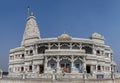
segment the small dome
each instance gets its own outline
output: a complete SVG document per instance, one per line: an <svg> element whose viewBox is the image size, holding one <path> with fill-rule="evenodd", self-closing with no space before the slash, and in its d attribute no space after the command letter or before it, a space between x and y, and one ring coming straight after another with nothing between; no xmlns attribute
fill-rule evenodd
<svg viewBox="0 0 120 83"><path fill-rule="evenodd" d="M102 36L102 35L95 32L95 34L94 32L90 38L93 39L97 39L104 40L104 36Z"/></svg>
<svg viewBox="0 0 120 83"><path fill-rule="evenodd" d="M73 38L64 32L61 36L58 37L58 40L63 41L67 40L67 41L72 39Z"/></svg>

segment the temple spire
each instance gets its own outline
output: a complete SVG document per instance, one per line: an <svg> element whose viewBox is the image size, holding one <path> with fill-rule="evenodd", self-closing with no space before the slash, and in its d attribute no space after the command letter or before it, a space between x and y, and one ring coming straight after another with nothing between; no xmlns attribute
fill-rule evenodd
<svg viewBox="0 0 120 83"><path fill-rule="evenodd" d="M21 44L22 46L26 44L27 43L31 43L36 41L40 39L40 32L37 24L36 19L32 12L30 12L30 8L28 7L29 16L28 16L26 25L23 37L23 39Z"/></svg>

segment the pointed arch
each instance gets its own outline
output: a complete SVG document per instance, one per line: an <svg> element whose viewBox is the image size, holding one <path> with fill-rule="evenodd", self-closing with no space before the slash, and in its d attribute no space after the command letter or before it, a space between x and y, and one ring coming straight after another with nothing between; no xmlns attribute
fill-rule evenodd
<svg viewBox="0 0 120 83"><path fill-rule="evenodd" d="M93 54L93 50L91 46L86 46L88 45L82 47L82 49L84 49L86 54Z"/></svg>

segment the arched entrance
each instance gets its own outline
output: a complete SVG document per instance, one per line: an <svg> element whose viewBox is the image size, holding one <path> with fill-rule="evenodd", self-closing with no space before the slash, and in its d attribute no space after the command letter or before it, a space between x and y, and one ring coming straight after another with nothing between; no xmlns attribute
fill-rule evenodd
<svg viewBox="0 0 120 83"><path fill-rule="evenodd" d="M37 50L38 54L44 54L46 49L48 49L48 47L42 46L40 48L39 46Z"/></svg>
<svg viewBox="0 0 120 83"><path fill-rule="evenodd" d="M48 71L52 71L51 72L53 71L56 72L56 70L57 64L55 60L51 59L50 61L49 59L47 66L48 64L48 69L51 69Z"/></svg>
<svg viewBox="0 0 120 83"><path fill-rule="evenodd" d="M44 66L45 65L41 64L39 66L39 72L40 74L44 73Z"/></svg>
<svg viewBox="0 0 120 83"><path fill-rule="evenodd" d="M82 72L82 61L81 61L78 59L74 61L74 65L75 69L78 73Z"/></svg>
<svg viewBox="0 0 120 83"><path fill-rule="evenodd" d="M81 48L84 49L86 54L92 54L93 53L93 49L92 48L88 46L85 46Z"/></svg>
<svg viewBox="0 0 120 83"><path fill-rule="evenodd" d="M67 59L63 59L60 61L60 65L62 72L70 73L71 71L71 62Z"/></svg>

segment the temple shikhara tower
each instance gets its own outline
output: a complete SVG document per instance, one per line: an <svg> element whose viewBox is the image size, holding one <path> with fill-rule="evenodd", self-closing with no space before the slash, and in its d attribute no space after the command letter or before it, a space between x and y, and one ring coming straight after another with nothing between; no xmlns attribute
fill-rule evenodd
<svg viewBox="0 0 120 83"><path fill-rule="evenodd" d="M41 38L40 35L39 27L38 27L35 16L34 17L33 13L29 13L31 14L28 16L26 25L21 44L21 46L10 50L9 61L9 69L8 69L10 78L11 77L19 77L25 74L26 78L41 78L48 77L49 79L49 75L54 74L59 78L60 76L61 75L67 78L81 78L84 76L82 75L87 75L88 78L111 78L112 72L113 74L116 70L116 64L113 60L113 52L109 45L105 45L104 36L101 36L103 35L97 33L93 33L89 38L75 38L71 36L70 36L66 33L65 32L59 36L55 38Z"/></svg>

